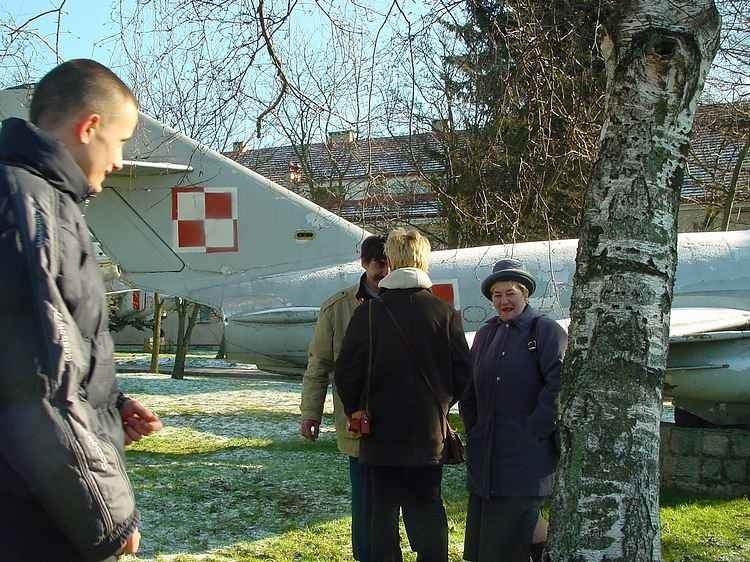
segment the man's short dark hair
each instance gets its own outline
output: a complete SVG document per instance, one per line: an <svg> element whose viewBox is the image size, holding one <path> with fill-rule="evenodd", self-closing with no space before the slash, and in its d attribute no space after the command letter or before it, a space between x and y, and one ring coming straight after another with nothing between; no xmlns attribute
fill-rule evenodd
<svg viewBox="0 0 750 562"><path fill-rule="evenodd" d="M30 105L29 117L31 122L38 126L55 127L65 119L85 112L107 114L113 103L129 100L138 106L136 98L128 86L111 70L98 62L88 59L75 59L60 64L45 75L36 86Z"/></svg>
<svg viewBox="0 0 750 562"><path fill-rule="evenodd" d="M385 260L386 258L384 249L386 240L384 236L378 235L373 235L364 239L361 245L361 260L368 262L374 259L381 260Z"/></svg>

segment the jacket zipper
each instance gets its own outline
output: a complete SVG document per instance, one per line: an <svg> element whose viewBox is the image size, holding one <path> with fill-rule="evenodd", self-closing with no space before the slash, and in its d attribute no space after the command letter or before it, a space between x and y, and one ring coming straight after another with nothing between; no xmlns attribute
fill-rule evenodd
<svg viewBox="0 0 750 562"><path fill-rule="evenodd" d="M132 485L128 476L124 468L124 465L121 458L119 453L114 446L105 439L102 443L111 450L113 455L115 459L115 463L119 473L127 484L129 496L134 506L135 506L135 498Z"/></svg>
<svg viewBox="0 0 750 562"><path fill-rule="evenodd" d="M105 526L106 536L110 536L114 530L114 522L111 514L106 504L99 488L91 472L88 467L88 462L81 446L75 438L67 421L63 427L64 431L71 442L73 451L78 461L81 468L81 473L91 491L92 495L99 507L103 517Z"/></svg>

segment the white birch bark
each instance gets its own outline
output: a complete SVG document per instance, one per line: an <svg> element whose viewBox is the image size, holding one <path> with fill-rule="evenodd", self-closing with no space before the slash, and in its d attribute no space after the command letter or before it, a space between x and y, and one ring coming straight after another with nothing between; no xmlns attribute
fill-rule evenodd
<svg viewBox="0 0 750 562"><path fill-rule="evenodd" d="M718 45L720 18L712 0L633 0L602 2L602 47L607 69L607 105L598 161L589 182L572 298L569 347L564 368L560 404L563 451L553 500L550 557L555 562L636 562L661 560L659 509L659 431L662 382L667 358L669 318L676 261L677 210L682 177L697 101Z"/></svg>

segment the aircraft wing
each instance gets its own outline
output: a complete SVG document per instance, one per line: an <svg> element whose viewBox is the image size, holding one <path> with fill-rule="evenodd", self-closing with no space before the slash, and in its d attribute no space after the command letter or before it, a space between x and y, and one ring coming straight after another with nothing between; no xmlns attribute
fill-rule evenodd
<svg viewBox="0 0 750 562"><path fill-rule="evenodd" d="M670 326L670 343L682 343L699 340L737 339L750 337L750 311L736 309L716 308L676 308L671 311ZM570 324L570 317L556 320L567 332ZM471 347L476 332L466 332L465 337Z"/></svg>
<svg viewBox="0 0 750 562"><path fill-rule="evenodd" d="M718 308L676 308L671 311L670 336L670 342L682 341L691 336L703 336L710 332L740 331L750 329L750 311L736 309Z"/></svg>
<svg viewBox="0 0 750 562"><path fill-rule="evenodd" d="M193 167L185 164L166 162L154 162L142 160L124 160L122 169L113 173L112 175L132 177L133 176L150 176L188 173L193 171Z"/></svg>

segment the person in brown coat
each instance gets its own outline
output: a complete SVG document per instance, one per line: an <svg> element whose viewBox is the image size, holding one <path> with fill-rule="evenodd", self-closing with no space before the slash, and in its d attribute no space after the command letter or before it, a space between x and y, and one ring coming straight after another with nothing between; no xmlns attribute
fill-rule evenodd
<svg viewBox="0 0 750 562"><path fill-rule="evenodd" d="M415 230L395 229L388 237L385 248L392 272L380 282L381 298L357 307L348 327L336 365L335 381L348 417L358 419L365 409L371 419L371 433L361 438L360 462L369 465L371 492L371 559L380 562L391 562L394 548L392 536L381 525L389 523L402 507L408 538L419 562L447 562L447 521L441 495L442 469L448 409L462 394L471 377L470 354L463 330L460 313L430 292L432 284L428 275L429 242ZM370 355L373 367L369 373Z"/></svg>
<svg viewBox="0 0 750 562"><path fill-rule="evenodd" d="M306 439L313 441L318 439L327 390L332 381L335 362L340 350L351 316L358 305L379 296L378 284L389 272L384 250L385 237L373 234L363 240L360 253L361 263L364 271L358 283L333 295L321 305L318 319L308 353L308 365L304 375L300 409L302 416L299 433ZM359 447L359 438L347 431L347 420L338 392L333 388L333 400L337 446L348 458L351 488L352 534L352 551L354 559L361 562L372 562L369 557L369 509L366 465L358 463ZM393 520L391 533L398 535L398 517Z"/></svg>

